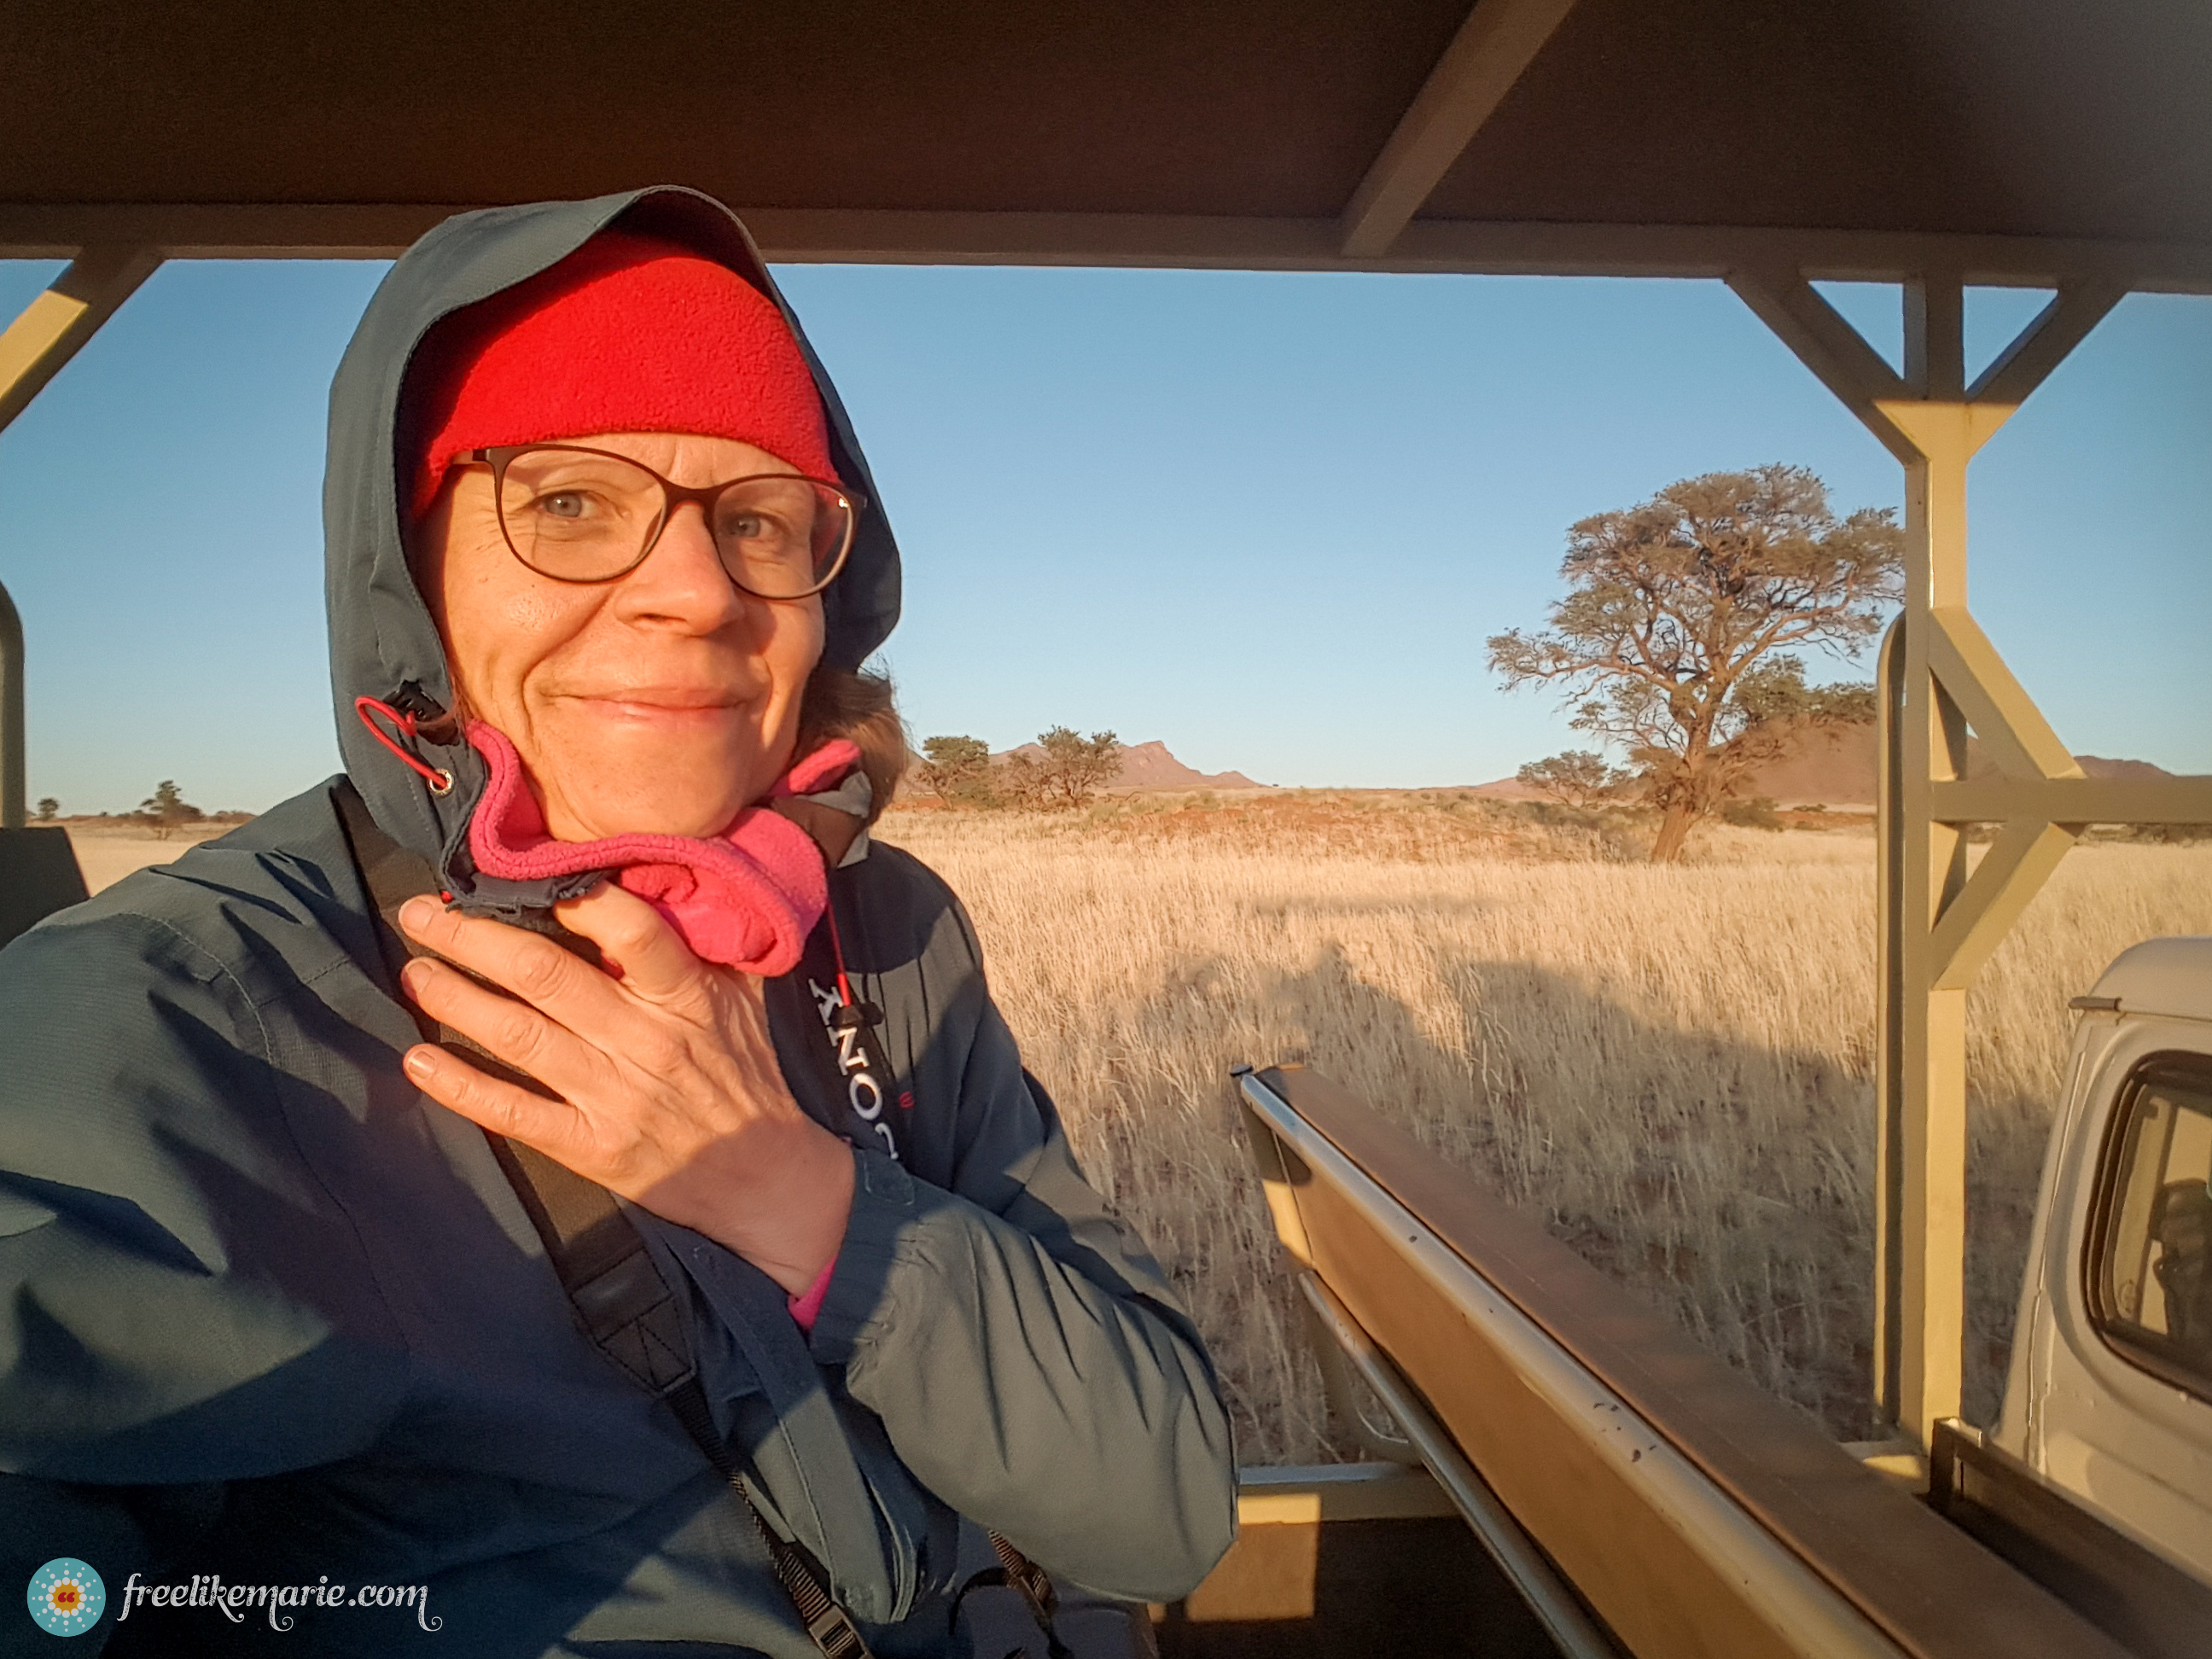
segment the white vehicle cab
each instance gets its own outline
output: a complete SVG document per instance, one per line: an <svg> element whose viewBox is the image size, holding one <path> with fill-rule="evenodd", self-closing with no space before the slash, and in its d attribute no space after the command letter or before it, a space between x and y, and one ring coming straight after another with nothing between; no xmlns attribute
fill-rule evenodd
<svg viewBox="0 0 2212 1659"><path fill-rule="evenodd" d="M2169 938L2143 943L2122 954L2075 1007L2081 1011L2069 1063L2065 1098L2047 1154L2003 1411L1990 1440L2114 1528L2200 1579L2212 1582L2212 938Z"/></svg>

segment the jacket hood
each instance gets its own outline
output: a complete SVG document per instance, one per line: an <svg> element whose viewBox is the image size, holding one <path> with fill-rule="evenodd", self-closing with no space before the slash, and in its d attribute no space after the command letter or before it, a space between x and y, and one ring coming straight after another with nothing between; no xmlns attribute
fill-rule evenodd
<svg viewBox="0 0 2212 1659"><path fill-rule="evenodd" d="M826 663L855 668L887 638L898 617L902 579L896 544L842 402L742 223L716 200L685 188L659 187L580 201L538 204L466 213L444 221L406 252L376 290L336 371L331 394L324 499L326 607L334 701L345 770L385 833L435 864L464 901L504 912L542 908L591 878L533 884L501 883L477 876L466 850L466 829L489 780L485 765L458 732L435 724L405 743L428 765L451 773L454 785L442 797L370 736L355 713L355 699L369 696L425 717L451 708L453 695L445 652L407 564L402 540L405 482L398 476L397 426L407 367L426 333L442 319L538 274L611 225L675 242L730 266L777 304L799 345L823 401L830 449L841 477L867 499L847 567L824 594Z"/></svg>

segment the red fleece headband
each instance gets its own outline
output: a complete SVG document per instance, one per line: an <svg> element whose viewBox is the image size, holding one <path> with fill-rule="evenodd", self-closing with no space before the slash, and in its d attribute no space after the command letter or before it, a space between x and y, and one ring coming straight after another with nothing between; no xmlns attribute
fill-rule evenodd
<svg viewBox="0 0 2212 1659"><path fill-rule="evenodd" d="M806 363L775 303L733 270L672 245L621 232L603 232L550 269L441 323L426 338L410 372L416 429L428 434L420 446L408 505L414 518L428 510L456 456L479 448L632 431L678 432L732 439L764 450L806 474L835 481L820 399Z"/></svg>

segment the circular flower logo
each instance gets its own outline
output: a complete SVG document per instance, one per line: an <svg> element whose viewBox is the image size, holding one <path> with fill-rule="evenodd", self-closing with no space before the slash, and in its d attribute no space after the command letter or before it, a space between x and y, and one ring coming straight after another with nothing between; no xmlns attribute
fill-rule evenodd
<svg viewBox="0 0 2212 1659"><path fill-rule="evenodd" d="M105 1589L99 1573L87 1563L73 1558L58 1558L46 1564L34 1573L29 1583L27 1599L31 1617L44 1630L57 1636L71 1637L89 1630L100 1619L105 1608Z"/></svg>

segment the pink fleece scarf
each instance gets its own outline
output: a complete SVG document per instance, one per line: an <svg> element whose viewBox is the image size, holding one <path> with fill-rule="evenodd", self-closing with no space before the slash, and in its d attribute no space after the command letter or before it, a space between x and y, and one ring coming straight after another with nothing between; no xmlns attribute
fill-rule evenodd
<svg viewBox="0 0 2212 1659"><path fill-rule="evenodd" d="M764 807L746 807L720 836L709 839L635 832L584 843L560 842L551 839L513 743L497 730L478 720L469 725L466 737L489 764L491 780L470 824L470 845L477 866L488 874L506 879L537 880L598 870L615 870L620 886L654 904L699 957L765 977L790 972L828 903L823 853L798 824ZM810 794L829 788L852 772L860 758L854 743L837 738L805 757L771 789L771 799Z"/></svg>

